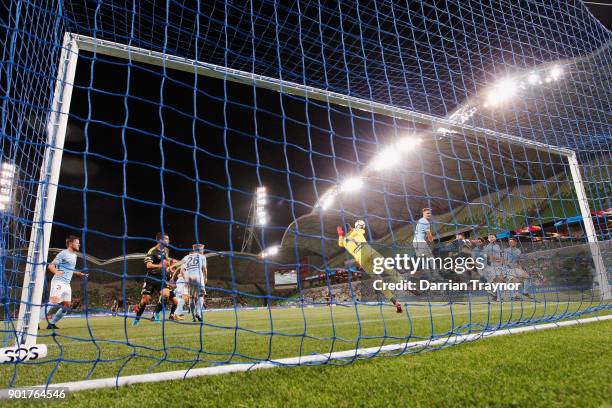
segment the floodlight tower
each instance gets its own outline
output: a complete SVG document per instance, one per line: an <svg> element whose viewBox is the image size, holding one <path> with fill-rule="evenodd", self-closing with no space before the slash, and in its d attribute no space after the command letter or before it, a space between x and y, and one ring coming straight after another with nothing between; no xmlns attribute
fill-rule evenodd
<svg viewBox="0 0 612 408"><path fill-rule="evenodd" d="M17 196L16 179L17 169L14 164L4 162L0 167L0 202L1 228L3 232L3 239L9 239L10 235L17 236L15 230L15 219L19 217L20 206L15 205ZM4 248L8 248L7 242L0 246L0 257L4 257L7 253L4 253ZM3 258L0 264L0 268L5 268L5 262ZM2 282L3 276L3 271L0 271L0 283ZM6 231L9 235L5 234Z"/></svg>
<svg viewBox="0 0 612 408"><path fill-rule="evenodd" d="M16 168L14 164L4 162L0 167L0 228L2 235L0 245L0 296L4 299L9 299L11 295L11 289L5 280L8 275L4 273L7 266L7 253L5 249L10 247L9 243L3 240L11 240L11 235L16 236L15 232L11 230L15 224L11 220L11 215L20 208L15 205L15 182ZM0 340L0 346L4 347L11 339L9 332L11 328L11 322L13 315L13 309L8 307L4 309L6 314L2 317L5 321L4 328L7 333Z"/></svg>
<svg viewBox="0 0 612 408"><path fill-rule="evenodd" d="M266 187L262 186L257 188L250 206L249 213L247 219L247 225L244 236L242 245L241 252L252 252L253 242L255 242L259 248L258 252L264 250L264 249L258 237L257 228L262 228L268 223L268 214L266 209L267 201L267 196Z"/></svg>
<svg viewBox="0 0 612 408"><path fill-rule="evenodd" d="M15 175L15 166L10 163L3 163L0 169L0 212L4 213L11 212L13 205L13 187Z"/></svg>

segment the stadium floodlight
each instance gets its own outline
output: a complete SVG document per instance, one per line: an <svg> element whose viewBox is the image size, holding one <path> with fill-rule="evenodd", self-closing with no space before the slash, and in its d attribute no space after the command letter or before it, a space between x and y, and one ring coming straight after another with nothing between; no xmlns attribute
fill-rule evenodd
<svg viewBox="0 0 612 408"><path fill-rule="evenodd" d="M263 258L267 258L271 256L277 255L279 251L279 246L275 245L270 247L269 247L260 254L261 257Z"/></svg>
<svg viewBox="0 0 612 408"><path fill-rule="evenodd" d="M518 86L514 80L508 78L501 81L494 86L487 95L486 100L486 106L494 107L506 102L515 96L517 92Z"/></svg>
<svg viewBox="0 0 612 408"><path fill-rule="evenodd" d="M265 186L261 186L256 189L255 207L256 217L256 224L262 226L267 224L268 220L268 215L266 209L267 197L266 188Z"/></svg>
<svg viewBox="0 0 612 408"><path fill-rule="evenodd" d="M357 177L352 177L352 178L345 179L341 185L340 190L345 193L350 193L358 191L363 187L363 181L361 178Z"/></svg>
<svg viewBox="0 0 612 408"><path fill-rule="evenodd" d="M563 72L563 71L561 68L561 67L556 66L552 68L550 72L550 77L551 79L556 81L557 80L562 76Z"/></svg>
<svg viewBox="0 0 612 408"><path fill-rule="evenodd" d="M391 146L384 149L379 153L375 157L372 163L374 169L379 171L387 169L392 167L399 163L401 156L399 151L395 146Z"/></svg>
<svg viewBox="0 0 612 408"><path fill-rule="evenodd" d="M536 73L532 73L528 76L527 81L530 85L534 85L539 83L540 82L540 78L538 74Z"/></svg>
<svg viewBox="0 0 612 408"><path fill-rule="evenodd" d="M399 151L404 152L410 152L416 149L421 142L421 138L409 137L405 137L400 139L395 143L395 146Z"/></svg>
<svg viewBox="0 0 612 408"><path fill-rule="evenodd" d="M335 198L335 194L331 193L328 193L321 199L318 205L321 210L326 210L331 207L331 206L334 202Z"/></svg>
<svg viewBox="0 0 612 408"><path fill-rule="evenodd" d="M13 186L15 175L15 165L8 163L3 163L0 170L0 212L4 212L9 211L11 207Z"/></svg>
<svg viewBox="0 0 612 408"><path fill-rule="evenodd" d="M1 196L0 194L0 211L4 212L9 208L10 204L10 197L6 195L2 194Z"/></svg>

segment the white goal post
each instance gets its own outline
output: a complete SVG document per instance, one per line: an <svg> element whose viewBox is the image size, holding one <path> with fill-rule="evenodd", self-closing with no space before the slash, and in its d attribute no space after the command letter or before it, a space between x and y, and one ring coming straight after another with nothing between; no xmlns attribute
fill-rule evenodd
<svg viewBox="0 0 612 408"><path fill-rule="evenodd" d="M612 299L607 273L600 249L575 151L465 124L455 121L363 99L265 76L104 40L65 32L53 97L47 122L47 144L41 170L29 244L19 312L15 332L15 346L0 349L0 362L41 358L47 355L46 346L36 342L53 217L73 85L78 55L80 50L196 74L236 82L359 110L411 121L437 129L442 128L450 132L466 132L477 137L522 146L565 157L570 167L572 180L576 193L584 226L595 268L594 284L598 284L598 289L603 300Z"/></svg>

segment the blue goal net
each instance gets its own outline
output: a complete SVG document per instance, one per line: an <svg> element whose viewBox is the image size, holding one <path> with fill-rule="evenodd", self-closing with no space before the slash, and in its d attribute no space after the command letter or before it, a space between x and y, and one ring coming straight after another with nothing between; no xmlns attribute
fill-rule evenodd
<svg viewBox="0 0 612 408"><path fill-rule="evenodd" d="M0 6L0 214L1 388L109 379L182 370L183 375L220 366L347 364L359 359L428 351L530 326L606 314L610 309L612 269L611 33L596 20L581 2L447 1L165 1L14 0Z"/></svg>

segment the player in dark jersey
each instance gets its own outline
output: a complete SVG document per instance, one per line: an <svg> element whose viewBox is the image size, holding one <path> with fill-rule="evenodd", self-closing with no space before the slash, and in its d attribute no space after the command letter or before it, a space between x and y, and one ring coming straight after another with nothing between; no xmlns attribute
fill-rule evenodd
<svg viewBox="0 0 612 408"><path fill-rule="evenodd" d="M135 307L136 317L132 323L135 326L139 324L140 318L144 312L146 305L150 303L153 295L156 293L161 292L154 316L154 320L157 320L158 315L162 308L164 303L170 302L172 307L169 319L175 319L174 313L178 303L174 293L167 283L170 277L167 271L166 280L162 280L164 272L176 261L169 257L168 244L169 246L169 235L158 233L156 237L157 244L148 251L144 261L146 275L141 292L141 302Z"/></svg>

